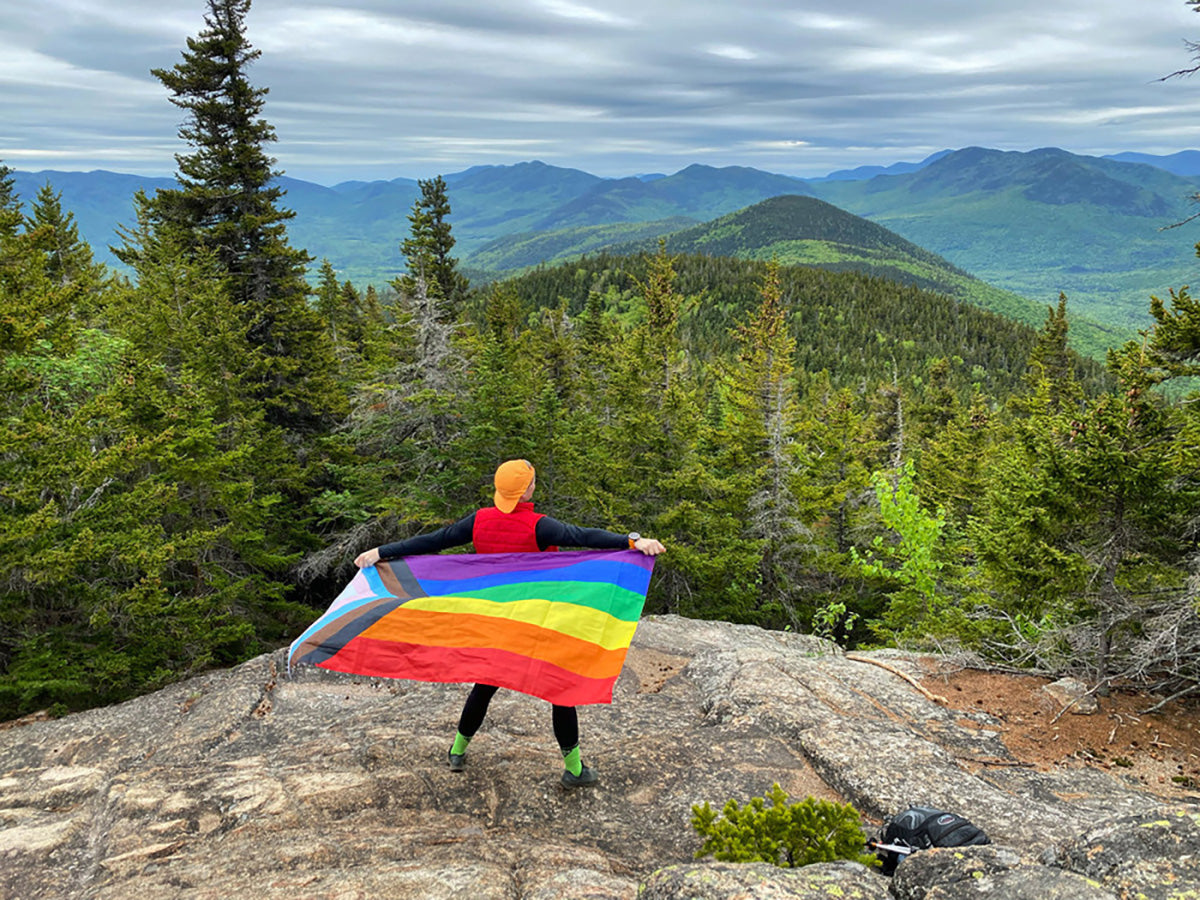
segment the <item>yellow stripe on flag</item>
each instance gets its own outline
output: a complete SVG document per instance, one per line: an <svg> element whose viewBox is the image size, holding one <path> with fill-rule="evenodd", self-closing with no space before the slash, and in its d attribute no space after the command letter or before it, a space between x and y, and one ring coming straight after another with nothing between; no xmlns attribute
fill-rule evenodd
<svg viewBox="0 0 1200 900"><path fill-rule="evenodd" d="M431 596L411 599L404 604L404 608L453 613L466 613L516 621L548 629L595 644L607 650L628 648L637 626L637 622L625 622L607 613L588 607L535 598L518 601L500 602L462 596L444 597Z"/></svg>

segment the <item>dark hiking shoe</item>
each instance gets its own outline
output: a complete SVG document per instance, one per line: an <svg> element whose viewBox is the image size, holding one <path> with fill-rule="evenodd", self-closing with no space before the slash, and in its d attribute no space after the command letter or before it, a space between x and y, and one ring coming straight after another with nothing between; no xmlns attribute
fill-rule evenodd
<svg viewBox="0 0 1200 900"><path fill-rule="evenodd" d="M598 775L584 764L579 775L574 775L568 770L564 772L561 779L561 783L565 788L572 789L581 786L593 784L598 780Z"/></svg>
<svg viewBox="0 0 1200 900"><path fill-rule="evenodd" d="M455 754L449 751L448 756L449 767L452 772L460 772L464 771L466 763L465 754Z"/></svg>

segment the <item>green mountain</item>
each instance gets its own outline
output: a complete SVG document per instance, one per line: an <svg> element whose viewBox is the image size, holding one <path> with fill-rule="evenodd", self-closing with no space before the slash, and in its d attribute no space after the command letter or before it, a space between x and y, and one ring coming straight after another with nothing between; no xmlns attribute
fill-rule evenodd
<svg viewBox="0 0 1200 900"><path fill-rule="evenodd" d="M1196 270L1191 245L1199 235L1195 229L1169 230L1194 211L1188 198L1200 188L1200 180L1178 176L1157 167L1074 155L1054 148L1023 153L970 148L944 156L917 172L858 181L824 182L813 186L819 197L885 226L990 283L1048 304L1065 291L1074 310L1090 319L1131 329L1148 325L1148 297L1189 282Z"/></svg>
<svg viewBox="0 0 1200 900"><path fill-rule="evenodd" d="M509 166L491 166L477 167L447 177L448 192L453 210L453 228L464 253L501 236L529 230L544 230L539 223L556 210L597 186L606 183L605 179L574 169L560 168L536 161Z"/></svg>
<svg viewBox="0 0 1200 900"><path fill-rule="evenodd" d="M523 235L497 241L465 260L470 267L498 271L523 268L544 262L552 264L601 250L618 256L652 251L661 236L670 254L715 256L754 260L777 259L781 264L814 266L833 271L852 271L947 295L1039 329L1045 321L1048 306L992 286L882 226L813 197L789 195L771 198L709 222L671 231L671 220L645 224L642 237L628 233L629 225L593 227ZM1102 357L1107 347L1131 337L1133 332L1099 325L1072 313L1072 344L1083 354ZM619 238L604 246L604 238L615 235Z"/></svg>
<svg viewBox="0 0 1200 900"><path fill-rule="evenodd" d="M684 216L650 222L616 223L568 228L552 231L532 231L500 238L487 244L462 259L464 265L489 277L546 263L553 264L618 245L633 244L640 246L653 243L659 237L698 223Z"/></svg>

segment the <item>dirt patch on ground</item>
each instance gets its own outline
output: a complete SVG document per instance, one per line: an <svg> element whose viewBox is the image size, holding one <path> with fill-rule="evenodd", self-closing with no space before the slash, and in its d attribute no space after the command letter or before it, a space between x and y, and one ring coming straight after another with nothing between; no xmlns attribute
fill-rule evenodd
<svg viewBox="0 0 1200 900"><path fill-rule="evenodd" d="M1062 712L1062 705L1041 691L1050 679L967 668L952 668L943 660L921 660L925 675L920 681L926 689L945 698L952 709L991 714L1000 724L988 727L965 717L960 723L966 727L995 729L1016 760L1044 771L1054 767L1086 766L1103 769L1134 779L1146 789L1170 800L1200 802L1200 697L1173 701L1152 712L1146 711L1160 704L1163 698L1131 689L1114 689L1109 696L1096 698L1099 709L1090 715Z"/></svg>
<svg viewBox="0 0 1200 900"><path fill-rule="evenodd" d="M630 648L624 663L637 677L639 681L638 693L658 693L666 683L681 672L688 662L690 658L641 648Z"/></svg>

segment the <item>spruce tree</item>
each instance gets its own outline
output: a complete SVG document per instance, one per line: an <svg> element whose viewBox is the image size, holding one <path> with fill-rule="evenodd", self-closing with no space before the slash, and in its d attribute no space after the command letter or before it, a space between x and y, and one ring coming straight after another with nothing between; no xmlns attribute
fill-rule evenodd
<svg viewBox="0 0 1200 900"><path fill-rule="evenodd" d="M1150 313L1156 322L1150 336L1149 349L1153 360L1160 369L1162 380L1183 376L1200 376L1200 299L1193 297L1185 286L1178 291L1170 290L1170 309L1159 297L1152 297ZM1200 243L1197 251L1200 256Z"/></svg>
<svg viewBox="0 0 1200 900"><path fill-rule="evenodd" d="M1065 409L1046 377L1018 404L1022 414L992 454L989 482L972 529L979 562L996 591L996 602L1018 628L996 639L996 645L1017 644L1016 652L1035 659L1045 668L1081 668L1097 681L1163 662L1148 655L1141 641L1157 598L1182 589L1188 552L1195 544L1188 527L1197 506L1194 441L1182 409L1170 406L1152 389L1162 378L1156 361L1142 344L1132 341L1109 355L1109 365L1118 389ZM1154 651L1177 658L1179 648Z"/></svg>
<svg viewBox="0 0 1200 900"><path fill-rule="evenodd" d="M760 305L751 317L734 331L738 346L738 361L726 375L723 386L728 407L725 447L727 466L735 481L740 481L745 506L741 513L747 536L757 542L759 598L764 617L776 625L802 626L791 596L802 567L801 551L809 542L809 529L801 522L795 488L799 472L797 437L798 415L793 367L796 343L790 329L776 262L767 265L759 291Z"/></svg>
<svg viewBox="0 0 1200 900"><path fill-rule="evenodd" d="M539 499L544 508L549 498L545 476L549 474L543 462L544 445L531 431L529 412L538 387L536 365L531 358L527 340L521 330L519 301L510 291L498 286L489 293L487 311L487 327L467 341L464 348L468 355L470 377L464 386L462 404L463 430L451 453L461 471L477 472L476 483L485 483L498 462L508 458L530 458L538 468Z"/></svg>
<svg viewBox="0 0 1200 900"><path fill-rule="evenodd" d="M435 179L418 181L421 195L414 203L409 219L411 225L410 234L401 245L401 251L406 260L407 274L396 287L404 293L413 293L416 279L424 279L427 293L435 294L440 301L443 318L451 321L461 309L467 295L468 281L457 269L457 259L450 254L455 243L448 218L451 212L444 179L439 175Z"/></svg>
<svg viewBox="0 0 1200 900"><path fill-rule="evenodd" d="M1078 404L1082 399L1082 390L1077 379L1074 362L1068 346L1069 325L1066 312L1067 300L1065 294L1060 293L1057 308L1048 308L1047 319L1030 354L1026 374L1027 386L1035 387L1044 379L1050 392L1051 402L1058 408L1068 408Z"/></svg>
<svg viewBox="0 0 1200 900"><path fill-rule="evenodd" d="M347 326L348 317L342 307L343 303L342 290L336 272L328 258L324 258L318 273L315 308L325 325L328 336L338 356L342 356L340 349L349 339Z"/></svg>
<svg viewBox="0 0 1200 900"><path fill-rule="evenodd" d="M73 212L63 210L60 194L47 182L38 192L25 223L25 238L33 252L40 256L42 274L52 291L60 297L61 303L83 322L94 321L96 306L105 277L105 267L94 262L91 248L79 235Z"/></svg>
<svg viewBox="0 0 1200 900"><path fill-rule="evenodd" d="M673 259L666 254L665 239L660 239L656 255L650 258L646 280L637 282L646 305L646 328L645 332L646 354L653 368L648 374L652 382L664 398L671 389L672 369L678 365L676 359L680 346L678 325L683 299L675 289L676 274Z"/></svg>
<svg viewBox="0 0 1200 900"><path fill-rule="evenodd" d="M872 471L884 464L887 448L873 437L873 426L864 397L848 388L836 389L827 370L805 378L803 396L798 407L798 449L801 475L795 487L800 521L811 523L813 552L796 602L802 618L812 620L814 632L833 637L881 609L882 601L866 592L861 574L849 554L861 541L868 540L876 517L872 509L870 483Z"/></svg>
<svg viewBox="0 0 1200 900"><path fill-rule="evenodd" d="M48 258L27 226L22 228L25 220L9 168L0 163L0 384L16 376L18 367L4 364L8 353L22 354L42 344L36 352L57 354L68 350L73 338L74 324L71 320L80 293L54 281L48 273Z"/></svg>
<svg viewBox="0 0 1200 900"><path fill-rule="evenodd" d="M288 246L285 224L295 213L276 206L284 192L274 181L281 173L273 168L276 161L265 153L265 145L276 139L273 127L260 116L268 89L251 86L247 76L248 67L262 54L250 46L245 34L245 19L251 0L208 0L204 31L189 40L181 62L169 69L158 68L151 71L172 93L171 102L188 114L178 134L193 150L175 155L181 189L158 192L154 206L165 224L179 229L181 237L214 250L234 281L238 300L263 304L274 294L296 292L308 255Z"/></svg>
<svg viewBox="0 0 1200 900"><path fill-rule="evenodd" d="M252 382L272 421L294 430L314 431L338 404L331 347L318 316L307 305L308 288L303 276L309 255L289 245L285 224L295 215L278 204L284 192L275 179L282 174L264 148L275 139L274 129L261 115L267 89L251 85L247 70L260 54L247 40L244 27L251 0L208 0L203 30L187 42L182 61L171 68L151 71L172 93L170 101L188 114L178 133L192 150L176 155L180 188L158 191L139 212L152 232L160 232L192 259L212 254L223 268L252 344L259 349ZM141 249L136 232L124 231L125 246L116 250L118 257L135 268Z"/></svg>
<svg viewBox="0 0 1200 900"><path fill-rule="evenodd" d="M12 169L0 162L0 241L15 236L23 218L18 197L15 192L15 185L12 175ZM0 265L5 261L0 257Z"/></svg>

